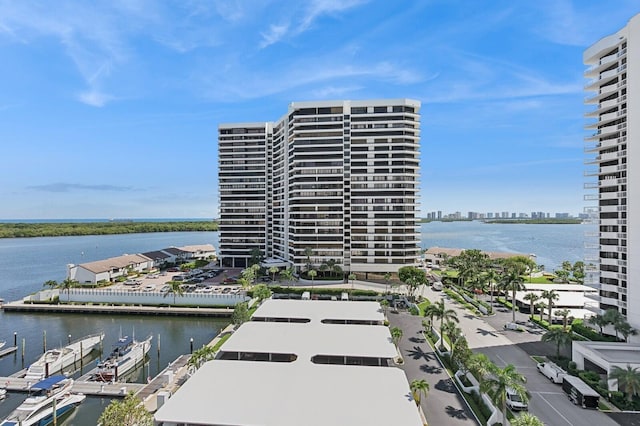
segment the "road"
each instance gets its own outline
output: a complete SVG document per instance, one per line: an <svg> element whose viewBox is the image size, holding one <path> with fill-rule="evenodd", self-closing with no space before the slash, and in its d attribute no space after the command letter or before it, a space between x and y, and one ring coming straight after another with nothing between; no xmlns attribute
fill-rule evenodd
<svg viewBox="0 0 640 426"><path fill-rule="evenodd" d="M479 424L472 413L468 408L464 400L458 393L454 384L444 368L439 363L434 353L422 334L422 318L404 313L389 313L390 327L400 327L403 331L403 336L399 344L399 348L404 360L403 369L410 383L413 379L424 379L431 385L427 398L423 398L421 404L429 425L461 425L470 426Z"/></svg>
<svg viewBox="0 0 640 426"><path fill-rule="evenodd" d="M483 318L475 317L456 303L449 301L446 306L457 311L460 325L473 351L485 353L499 368L509 364L514 365L527 379L527 389L531 396L529 403L529 411L543 421L546 426L581 426L585 425L614 426L619 424L603 413L593 410L585 410L571 403L558 384L554 384L537 371L536 362L531 358L531 354L544 355L555 353L554 346L540 342L541 330L524 325L526 332L508 331L500 329L504 324L512 320L511 312L498 312L495 316ZM424 296L433 302L446 295L426 287L422 291ZM526 322L527 316L517 312L516 320Z"/></svg>

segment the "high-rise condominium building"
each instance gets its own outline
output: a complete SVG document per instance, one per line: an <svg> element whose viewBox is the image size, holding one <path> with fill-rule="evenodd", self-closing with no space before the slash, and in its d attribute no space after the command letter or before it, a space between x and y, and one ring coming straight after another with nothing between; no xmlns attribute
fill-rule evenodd
<svg viewBox="0 0 640 426"><path fill-rule="evenodd" d="M586 116L591 119L587 125L586 151L594 156L588 163L586 188L595 192L585 198L598 203L592 210L597 213L598 235L598 250L596 268L600 279L595 283L599 290L599 309L615 309L624 315L632 326L640 328L640 228L640 192L640 165L632 166L640 161L640 15L635 15L627 25L616 33L600 40L584 52L584 61L588 68L584 73L589 80L585 88L588 93L585 103L591 107Z"/></svg>
<svg viewBox="0 0 640 426"><path fill-rule="evenodd" d="M291 266L298 270L305 269L309 263L317 270L322 264L338 265L346 272L396 272L399 267L415 264L419 255L418 212L418 194L420 123L420 102L404 99L388 100L296 102L290 104L288 113L275 122L221 124L219 130L220 255L224 266L244 268L258 252L272 264L280 267Z"/></svg>

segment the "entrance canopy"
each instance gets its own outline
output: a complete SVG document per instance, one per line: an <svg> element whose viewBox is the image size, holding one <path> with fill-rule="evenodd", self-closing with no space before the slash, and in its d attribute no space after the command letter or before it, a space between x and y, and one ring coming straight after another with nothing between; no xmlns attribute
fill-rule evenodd
<svg viewBox="0 0 640 426"><path fill-rule="evenodd" d="M277 267L282 268L286 268L290 266L290 263L286 261L279 259L271 258L267 258L261 262L260 266L265 268L269 268L274 266Z"/></svg>

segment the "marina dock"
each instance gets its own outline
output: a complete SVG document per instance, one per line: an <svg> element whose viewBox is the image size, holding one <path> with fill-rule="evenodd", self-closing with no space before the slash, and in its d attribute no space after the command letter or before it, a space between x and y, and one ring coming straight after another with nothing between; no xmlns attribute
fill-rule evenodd
<svg viewBox="0 0 640 426"><path fill-rule="evenodd" d="M41 304L25 303L22 301L16 301L3 304L2 309L6 312L35 312L58 313L98 314L121 315L151 315L176 316L226 317L230 317L233 312L233 308L217 308L166 306L118 305L61 304Z"/></svg>
<svg viewBox="0 0 640 426"><path fill-rule="evenodd" d="M10 346L12 347L5 348L0 350L0 358L1 358L16 351L17 351L18 347L16 346Z"/></svg>

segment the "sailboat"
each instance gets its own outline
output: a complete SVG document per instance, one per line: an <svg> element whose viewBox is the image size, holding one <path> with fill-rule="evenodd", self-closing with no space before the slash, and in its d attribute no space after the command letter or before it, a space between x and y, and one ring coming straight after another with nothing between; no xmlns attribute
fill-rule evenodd
<svg viewBox="0 0 640 426"><path fill-rule="evenodd" d="M61 375L52 376L37 383L30 388L30 394L21 405L16 408L0 425L1 426L47 426L53 423L54 419L59 420L65 415L70 413L74 408L85 400L86 396L82 394L71 394L70 392L73 385L73 380Z"/></svg>
<svg viewBox="0 0 640 426"><path fill-rule="evenodd" d="M101 343L104 337L104 333L100 333L85 338L60 349L52 349L47 351L35 362L28 368L25 379L30 380L41 380L47 377L53 373L63 372L65 368L79 361Z"/></svg>

